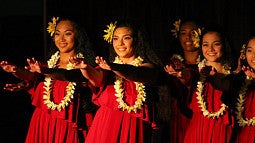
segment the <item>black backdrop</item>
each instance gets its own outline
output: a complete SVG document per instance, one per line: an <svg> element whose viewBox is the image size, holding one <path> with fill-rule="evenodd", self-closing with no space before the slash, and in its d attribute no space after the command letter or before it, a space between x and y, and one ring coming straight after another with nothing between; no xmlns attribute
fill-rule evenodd
<svg viewBox="0 0 255 143"><path fill-rule="evenodd" d="M70 15L76 17L83 25L87 31L90 38L98 55L104 55L107 49L102 37L106 25L118 18L133 18L144 25L148 33L152 45L158 55L163 59L167 56L168 52L171 51L171 42L173 37L171 35L172 23L179 18L188 17L194 17L202 22L206 24L211 22L221 24L229 36L235 55L237 55L242 45L250 34L255 34L254 4L253 0L242 0L237 1L231 0L140 0L50 0L26 0L22 1L18 0L0 0L0 60L9 60L21 66L26 65L26 58L34 56L38 59L44 59L47 51L49 38L45 30L47 23L53 15ZM30 96L24 92L10 93L2 90L5 83L18 82L11 75L0 70L0 112L1 116L0 121L0 127L2 134L0 134L0 141L7 140L11 143L22 142L25 138L26 132L33 108L30 103Z"/></svg>

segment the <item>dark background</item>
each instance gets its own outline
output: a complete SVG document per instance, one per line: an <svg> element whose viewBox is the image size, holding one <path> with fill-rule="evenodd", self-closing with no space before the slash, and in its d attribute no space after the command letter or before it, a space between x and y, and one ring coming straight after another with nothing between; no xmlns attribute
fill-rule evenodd
<svg viewBox="0 0 255 143"><path fill-rule="evenodd" d="M167 56L169 51L171 51L171 42L173 38L171 34L172 25L175 20L185 17L194 17L206 24L211 22L220 24L228 34L236 57L242 45L250 34L255 34L254 4L253 0L189 0L153 0L150 2L147 0L72 0L0 0L0 60L8 60L22 66L26 66L26 58L35 57L40 60L44 60L48 49L49 37L45 30L51 17L57 15L67 15L76 17L85 28L91 40L98 55L103 55L107 51L106 44L102 37L103 31L109 23L118 18L132 18L143 24L148 33L148 36L153 47L157 54L164 60ZM0 141L7 143L20 143L24 141L33 109L31 102L30 96L25 92L10 93L2 90L4 84L19 81L10 74L6 73L1 69L0 72L0 130L1 128Z"/></svg>

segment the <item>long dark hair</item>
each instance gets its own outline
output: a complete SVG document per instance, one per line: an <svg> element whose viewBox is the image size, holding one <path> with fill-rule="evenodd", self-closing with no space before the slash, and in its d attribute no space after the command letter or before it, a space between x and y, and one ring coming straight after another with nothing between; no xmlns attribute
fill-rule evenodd
<svg viewBox="0 0 255 143"><path fill-rule="evenodd" d="M134 54L143 58L145 62L149 62L156 65L160 66L164 66L163 65L160 59L156 54L150 45L148 39L147 39L145 31L142 26L139 25L133 21L129 20L119 20L116 25L115 30L120 27L126 27L130 29L132 33L133 41ZM112 63L117 55L116 52L115 52L112 44L111 43L110 48L109 59Z"/></svg>
<svg viewBox="0 0 255 143"><path fill-rule="evenodd" d="M76 31L75 38L75 44L74 46L76 54L81 53L82 53L84 57L86 62L91 65L93 66L97 65L95 63L95 54L93 50L92 45L86 32L84 27L82 27L76 22L70 18L64 17L60 17L56 24L57 25L62 21L69 21L72 25L75 31ZM54 42L54 38L52 38L51 43L51 44L48 54L49 52L47 59L49 59L51 55L55 53L58 49L55 44Z"/></svg>
<svg viewBox="0 0 255 143"><path fill-rule="evenodd" d="M245 55L244 59L241 59L241 65L248 66L250 67L247 61L246 54L247 47L249 42L253 39L255 39L255 35L251 35L250 38L249 36L245 43L245 49L242 50L244 50L243 53Z"/></svg>
<svg viewBox="0 0 255 143"><path fill-rule="evenodd" d="M235 65L233 61L234 61L233 53L232 48L230 45L229 40L227 35L224 31L220 25L216 24L209 24L202 32L201 36L200 40L201 39L199 44L200 44L199 52L200 54L201 60L205 58L204 57L202 51L202 44L204 35L210 32L215 32L219 35L222 46L222 56L220 60L220 62L224 65L231 67L232 70L234 70L234 65Z"/></svg>
<svg viewBox="0 0 255 143"><path fill-rule="evenodd" d="M173 48L172 46L170 50L172 50L168 52L171 54L167 57L171 57L174 54L178 54L182 56L183 58L184 56L184 52L180 42L179 36L180 38L180 32L182 27L187 24L190 23L194 25L195 29L200 28L202 28L202 23L200 21L193 17L188 17L181 19L181 24L180 22L179 30L177 34L177 37L174 37L174 39L172 41ZM167 65L168 63L169 65L170 59L170 58L169 58L165 61Z"/></svg>

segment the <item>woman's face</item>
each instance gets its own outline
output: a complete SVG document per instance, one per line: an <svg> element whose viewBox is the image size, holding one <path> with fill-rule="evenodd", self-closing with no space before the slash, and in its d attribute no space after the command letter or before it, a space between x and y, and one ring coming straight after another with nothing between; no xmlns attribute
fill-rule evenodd
<svg viewBox="0 0 255 143"><path fill-rule="evenodd" d="M74 50L75 40L75 33L76 33L70 21L61 21L57 24L54 37L55 44L60 51L61 52L67 53Z"/></svg>
<svg viewBox="0 0 255 143"><path fill-rule="evenodd" d="M133 42L132 31L127 27L119 27L114 31L113 36L113 46L115 51L120 58L130 58L136 56L134 55Z"/></svg>
<svg viewBox="0 0 255 143"><path fill-rule="evenodd" d="M250 40L247 45L246 50L246 58L249 65L251 67L254 69L255 69L255 38L254 38Z"/></svg>
<svg viewBox="0 0 255 143"><path fill-rule="evenodd" d="M181 45L184 51L194 51L199 50L196 47L195 48L192 40L192 31L196 29L196 28L195 24L191 22L188 22L184 24L180 27L179 40Z"/></svg>
<svg viewBox="0 0 255 143"><path fill-rule="evenodd" d="M209 32L205 34L202 39L202 51L203 55L208 62L219 62L219 61L223 54L222 51L222 44L219 34L216 32Z"/></svg>

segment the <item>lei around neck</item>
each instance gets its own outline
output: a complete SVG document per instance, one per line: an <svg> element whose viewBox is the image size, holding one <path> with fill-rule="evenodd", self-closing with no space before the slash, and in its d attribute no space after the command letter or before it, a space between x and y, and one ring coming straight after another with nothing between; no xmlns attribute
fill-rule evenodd
<svg viewBox="0 0 255 143"><path fill-rule="evenodd" d="M144 90L145 86L142 83L138 82L134 82L136 86L136 90L138 91L138 94L134 105L132 106L126 105L128 104L123 101L124 95L124 90L126 89L123 89L123 79L121 77L117 76L116 77L116 81L113 83L115 84L114 86L116 94L114 95L118 98L115 100L119 103L118 108L123 110L122 111L128 110L127 111L129 114L132 110L135 114L139 108L140 110L144 102L145 102L146 97L145 88ZM143 59L141 57L137 57L132 63L132 65L136 66L140 66L142 63ZM114 63L123 64L123 62L117 57L116 56Z"/></svg>
<svg viewBox="0 0 255 143"><path fill-rule="evenodd" d="M243 86L241 88L239 92L239 96L237 100L236 107L236 113L235 111L237 120L239 126L243 127L246 126L254 126L255 124L255 117L253 117L249 119L250 118L245 118L243 117L244 113L244 108L245 108L244 106L246 98L245 96L249 85L252 83L252 78L251 78L247 76L246 77L245 82Z"/></svg>
<svg viewBox="0 0 255 143"><path fill-rule="evenodd" d="M59 104L57 104L50 100L51 99L50 96L51 95L53 86L52 83L53 80L49 77L45 77L44 88L45 89L43 97L44 101L44 103L48 108L48 109L61 111L62 110L66 108L70 103L73 98L73 96L75 89L76 83L74 82L69 82L67 86L66 87L66 93L65 97L61 100ZM59 54L59 52L57 52L50 57L52 58L47 61L49 69L50 68L55 68L60 57ZM75 65L69 62L67 65L67 70L73 69ZM83 56L80 52L77 56Z"/></svg>
<svg viewBox="0 0 255 143"><path fill-rule="evenodd" d="M209 112L207 108L207 104L204 98L205 98L203 94L204 85L205 77L201 76L200 75L200 79L197 83L197 89L198 91L196 92L199 106L201 109L203 116L210 118L218 118L223 115L227 107L224 103L221 104L221 108L218 111L214 112ZM205 67L206 60L205 59L201 61L198 65L199 69L203 68L204 67ZM223 72L226 74L229 74L230 72L231 71L227 70Z"/></svg>

